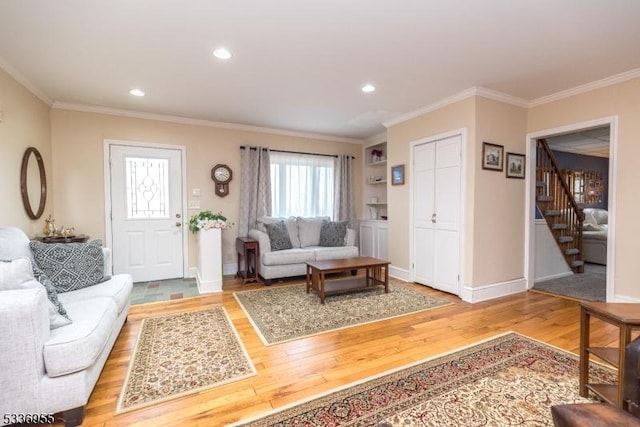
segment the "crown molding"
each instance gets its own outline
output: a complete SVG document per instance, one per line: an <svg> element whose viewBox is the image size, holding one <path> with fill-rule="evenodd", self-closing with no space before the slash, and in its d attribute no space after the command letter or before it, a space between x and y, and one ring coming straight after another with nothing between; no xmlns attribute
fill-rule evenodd
<svg viewBox="0 0 640 427"><path fill-rule="evenodd" d="M29 81L26 77L2 58L0 56L0 68L2 69L34 95L51 108L53 101L47 94L42 91L36 86Z"/></svg>
<svg viewBox="0 0 640 427"><path fill-rule="evenodd" d="M482 87L475 87L476 91L475 95L486 98L509 104L523 108L528 108L530 103L528 100L501 92L496 91Z"/></svg>
<svg viewBox="0 0 640 427"><path fill-rule="evenodd" d="M470 88L463 91L413 111L396 117L383 122L382 124L387 128L391 127L417 117L444 107L451 104L458 102L473 96L476 94L476 88Z"/></svg>
<svg viewBox="0 0 640 427"><path fill-rule="evenodd" d="M524 108L530 108L559 100L623 82L637 78L640 78L640 68L622 73L552 94L529 101L523 98L516 97L511 95L481 87L472 87L456 94L433 103L421 108L385 121L383 125L388 128L393 126L468 98L474 96L479 96Z"/></svg>
<svg viewBox="0 0 640 427"><path fill-rule="evenodd" d="M386 131L375 135L370 136L365 139L364 144L367 145L376 144L386 142L387 138L387 134Z"/></svg>
<svg viewBox="0 0 640 427"><path fill-rule="evenodd" d="M529 107L529 102L524 99L500 92L480 87L473 87L428 105L419 109L386 121L382 123L386 128L393 126L436 110L474 96L479 96L524 108Z"/></svg>
<svg viewBox="0 0 640 427"><path fill-rule="evenodd" d="M596 81L565 90L546 96L534 99L529 104L529 108L538 106L595 90L637 78L640 78L640 68L618 74Z"/></svg>
<svg viewBox="0 0 640 427"><path fill-rule="evenodd" d="M104 107L60 102L53 102L52 108L57 109L101 114L166 122L190 125L234 130L278 135L323 140L337 142L358 144L362 145L364 141L360 139L340 137L311 133L293 131L281 129L221 122L199 119L186 118L184 117L142 112Z"/></svg>

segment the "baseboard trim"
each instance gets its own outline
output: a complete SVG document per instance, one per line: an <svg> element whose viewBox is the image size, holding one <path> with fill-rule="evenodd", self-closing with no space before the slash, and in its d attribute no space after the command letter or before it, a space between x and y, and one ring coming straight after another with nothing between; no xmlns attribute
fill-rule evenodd
<svg viewBox="0 0 640 427"><path fill-rule="evenodd" d="M237 263L226 263L228 264L223 264L223 275L227 276L230 275L234 275L234 277L237 272ZM197 267L189 267L188 272L188 278L196 278L197 276Z"/></svg>
<svg viewBox="0 0 640 427"><path fill-rule="evenodd" d="M462 286L462 291L460 296L463 301L471 303L481 302L526 291L527 287L526 281L523 277L509 281L503 282L477 287Z"/></svg>
<svg viewBox="0 0 640 427"><path fill-rule="evenodd" d="M575 273L569 272L562 272L564 273L560 273L544 277L536 278L534 283L542 282L544 281L557 279L569 276L571 276Z"/></svg>
<svg viewBox="0 0 640 427"><path fill-rule="evenodd" d="M196 279L198 290L200 294L217 293L223 292L222 291L223 278L221 276L219 280L203 280L198 271L196 274Z"/></svg>
<svg viewBox="0 0 640 427"><path fill-rule="evenodd" d="M631 303L640 303L640 299L632 297L615 294L614 297L614 301L612 302Z"/></svg>
<svg viewBox="0 0 640 427"><path fill-rule="evenodd" d="M410 281L409 272L408 270L398 268L391 265L389 267L389 276L394 278L408 282Z"/></svg>

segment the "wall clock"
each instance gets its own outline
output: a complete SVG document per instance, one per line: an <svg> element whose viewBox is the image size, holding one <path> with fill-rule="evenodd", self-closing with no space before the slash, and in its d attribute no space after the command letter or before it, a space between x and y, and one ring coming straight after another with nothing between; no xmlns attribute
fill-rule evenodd
<svg viewBox="0 0 640 427"><path fill-rule="evenodd" d="M221 197L228 195L229 189L229 183L232 178L232 172L230 168L226 165L222 164L217 164L212 168L211 173L211 177L215 184L215 194Z"/></svg>

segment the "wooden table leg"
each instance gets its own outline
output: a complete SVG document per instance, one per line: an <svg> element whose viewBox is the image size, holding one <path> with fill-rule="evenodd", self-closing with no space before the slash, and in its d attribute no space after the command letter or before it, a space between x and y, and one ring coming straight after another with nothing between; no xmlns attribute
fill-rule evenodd
<svg viewBox="0 0 640 427"><path fill-rule="evenodd" d="M384 285L385 289L385 293L388 293L389 291L389 286L388 288L389 280L388 269L388 265L384 267L385 272Z"/></svg>
<svg viewBox="0 0 640 427"><path fill-rule="evenodd" d="M319 284L320 290L321 304L325 304L325 274L326 273L322 272L320 274L320 282Z"/></svg>
<svg viewBox="0 0 640 427"><path fill-rule="evenodd" d="M583 397L588 397L588 393L587 386L589 374L588 370L589 360L589 356L586 349L589 347L590 323L590 315L585 307L581 307L580 324L580 351L579 374L579 394Z"/></svg>
<svg viewBox="0 0 640 427"><path fill-rule="evenodd" d="M307 264L306 271L306 293L308 293L310 292L311 280L311 267L308 265Z"/></svg>
<svg viewBox="0 0 640 427"><path fill-rule="evenodd" d="M624 387L626 356L626 347L631 340L631 332L632 328L627 324L622 324L619 331L620 335L619 340L619 353L618 376L618 406L624 409L628 406L624 399Z"/></svg>

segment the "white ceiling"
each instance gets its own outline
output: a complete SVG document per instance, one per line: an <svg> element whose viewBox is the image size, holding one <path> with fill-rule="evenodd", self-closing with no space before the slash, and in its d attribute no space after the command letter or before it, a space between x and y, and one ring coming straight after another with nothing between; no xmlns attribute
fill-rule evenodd
<svg viewBox="0 0 640 427"><path fill-rule="evenodd" d="M315 0L0 0L0 66L45 99L63 106L91 106L361 139L384 132L381 122L416 110L472 87L486 88L530 101L640 67L640 0ZM235 55L226 63L211 56L213 48L225 46ZM135 86L144 89L146 97L136 99L126 92ZM365 82L375 84L377 91L366 95L359 90Z"/></svg>
<svg viewBox="0 0 640 427"><path fill-rule="evenodd" d="M610 130L609 126L600 127L568 134L547 138L547 142L551 150L575 153L584 155L609 158L610 149Z"/></svg>

